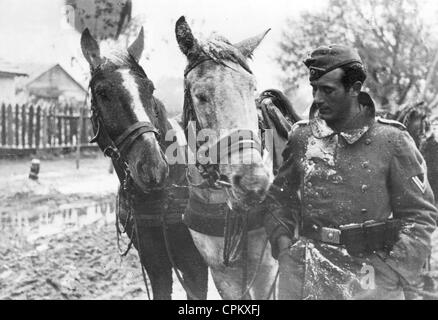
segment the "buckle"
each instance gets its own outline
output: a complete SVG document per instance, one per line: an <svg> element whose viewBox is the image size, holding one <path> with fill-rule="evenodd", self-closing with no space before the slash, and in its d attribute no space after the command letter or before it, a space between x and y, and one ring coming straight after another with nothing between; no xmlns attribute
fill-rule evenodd
<svg viewBox="0 0 438 320"><path fill-rule="evenodd" d="M332 228L322 227L320 231L321 239L322 242L326 242L327 243L340 245L341 243L341 239L340 241L341 235L341 230L336 229Z"/></svg>

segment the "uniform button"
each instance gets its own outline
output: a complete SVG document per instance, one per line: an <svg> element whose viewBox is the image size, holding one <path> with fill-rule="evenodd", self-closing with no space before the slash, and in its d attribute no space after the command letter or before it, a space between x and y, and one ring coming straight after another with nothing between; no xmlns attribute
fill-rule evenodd
<svg viewBox="0 0 438 320"><path fill-rule="evenodd" d="M368 145L372 144L371 143L371 138L370 140L369 138L365 140L365 144Z"/></svg>
<svg viewBox="0 0 438 320"><path fill-rule="evenodd" d="M317 225L313 224L312 227L313 230L317 231L319 229Z"/></svg>
<svg viewBox="0 0 438 320"><path fill-rule="evenodd" d="M362 185L361 189L364 194L368 189L369 187L366 185Z"/></svg>
<svg viewBox="0 0 438 320"><path fill-rule="evenodd" d="M369 168L369 162L366 162L362 163L362 168L367 169Z"/></svg>
<svg viewBox="0 0 438 320"><path fill-rule="evenodd" d="M319 193L317 192L315 192L315 196L318 197L319 197Z"/></svg>
<svg viewBox="0 0 438 320"><path fill-rule="evenodd" d="M308 204L307 207L310 211L311 210L313 209L313 206L310 204Z"/></svg>
<svg viewBox="0 0 438 320"><path fill-rule="evenodd" d="M367 209L361 209L361 213L364 214L366 214L368 212Z"/></svg>
<svg viewBox="0 0 438 320"><path fill-rule="evenodd" d="M311 182L307 182L307 186L308 188L312 188L312 183Z"/></svg>
<svg viewBox="0 0 438 320"><path fill-rule="evenodd" d="M168 210L169 206L167 203L164 203L163 208L164 210Z"/></svg>

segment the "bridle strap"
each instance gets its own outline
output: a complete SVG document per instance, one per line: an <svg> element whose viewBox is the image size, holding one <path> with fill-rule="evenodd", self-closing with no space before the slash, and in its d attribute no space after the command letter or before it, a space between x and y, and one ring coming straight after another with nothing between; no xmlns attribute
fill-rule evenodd
<svg viewBox="0 0 438 320"><path fill-rule="evenodd" d="M114 142L115 145L122 153L127 150L138 137L145 133L154 133L159 141L159 133L157 129L150 123L146 122L139 122L134 124L124 131Z"/></svg>
<svg viewBox="0 0 438 320"><path fill-rule="evenodd" d="M184 78L186 78L189 73L195 68L201 64L205 62L210 60L213 61L213 59L209 58L205 58L201 59L192 64L189 64L185 70L184 74Z"/></svg>

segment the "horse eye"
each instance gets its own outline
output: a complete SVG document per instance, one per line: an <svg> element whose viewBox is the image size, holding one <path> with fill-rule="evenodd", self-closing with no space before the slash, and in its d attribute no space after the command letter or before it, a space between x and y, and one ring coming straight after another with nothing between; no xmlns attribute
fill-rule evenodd
<svg viewBox="0 0 438 320"><path fill-rule="evenodd" d="M200 94L195 94L196 99L197 98L200 103L204 103L208 102L208 97L203 93L198 93Z"/></svg>
<svg viewBox="0 0 438 320"><path fill-rule="evenodd" d="M107 91L106 89L102 87L100 87L96 88L96 92L95 90L97 96L103 99L108 99Z"/></svg>

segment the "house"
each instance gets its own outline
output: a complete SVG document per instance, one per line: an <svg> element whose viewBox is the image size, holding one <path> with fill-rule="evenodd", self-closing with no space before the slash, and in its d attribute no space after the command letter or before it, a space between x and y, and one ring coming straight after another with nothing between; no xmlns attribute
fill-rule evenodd
<svg viewBox="0 0 438 320"><path fill-rule="evenodd" d="M0 59L0 103L16 103L16 81L17 77L23 76L27 76L27 74L23 72L19 71L19 67L12 65L12 64Z"/></svg>
<svg viewBox="0 0 438 320"><path fill-rule="evenodd" d="M25 79L21 89L30 97L35 100L61 101L59 100L81 102L85 99L87 92L86 87L69 72L58 63L47 66L33 66L28 68L30 69L29 73L30 77Z"/></svg>

